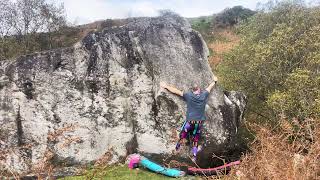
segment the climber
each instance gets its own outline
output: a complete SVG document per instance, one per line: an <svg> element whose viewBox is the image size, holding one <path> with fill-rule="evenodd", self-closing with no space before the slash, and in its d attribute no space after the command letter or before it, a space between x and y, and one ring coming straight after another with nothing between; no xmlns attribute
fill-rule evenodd
<svg viewBox="0 0 320 180"><path fill-rule="evenodd" d="M187 107L186 120L182 128L179 139L178 143L176 145L176 150L178 151L183 140L187 138L188 134L191 138L192 142L192 148L193 160L196 161L196 156L199 150L198 147L198 142L201 135L201 131L203 124L206 119L205 114L205 107L210 92L218 80L216 76L213 76L213 81L205 90L201 90L199 85L194 85L190 91L186 92L181 91L176 88L172 86L167 85L165 82L161 82L160 85L162 88L166 89L171 92L182 97L187 102Z"/></svg>

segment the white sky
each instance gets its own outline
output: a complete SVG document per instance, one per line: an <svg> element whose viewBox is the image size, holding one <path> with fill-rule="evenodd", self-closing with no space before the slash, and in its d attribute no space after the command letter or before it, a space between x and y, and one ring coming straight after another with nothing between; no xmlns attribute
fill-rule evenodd
<svg viewBox="0 0 320 180"><path fill-rule="evenodd" d="M165 9L169 9L185 17L195 17L217 13L228 7L232 7L237 5L241 5L248 8L255 10L257 3L265 3L269 0L57 0L54 2L63 2L65 7L68 20L72 23L79 24L83 24L88 23L99 20L113 18L122 18L142 16L155 16L158 14L158 10ZM319 2L320 0L307 0L307 2Z"/></svg>

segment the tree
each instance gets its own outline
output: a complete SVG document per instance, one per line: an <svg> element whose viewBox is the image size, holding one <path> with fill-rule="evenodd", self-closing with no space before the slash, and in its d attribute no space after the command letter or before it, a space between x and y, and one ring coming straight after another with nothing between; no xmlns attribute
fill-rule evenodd
<svg viewBox="0 0 320 180"><path fill-rule="evenodd" d="M241 6L233 6L235 7L225 9L222 13L220 13L213 19L213 23L214 27L219 28L223 28L233 26L237 24L242 21L247 20L247 19L255 14L255 11L253 11L247 8L245 8Z"/></svg>
<svg viewBox="0 0 320 180"><path fill-rule="evenodd" d="M10 35L13 27L12 26L12 21L10 20L14 19L11 17L13 16L12 9L10 5L10 1L2 0L0 0L0 10L1 8L0 15L0 37L2 37Z"/></svg>
<svg viewBox="0 0 320 180"><path fill-rule="evenodd" d="M0 13L0 35L1 41L0 48L1 46L0 53L1 51L0 57L1 59L13 56L11 50L15 48L18 43L19 45L19 50L23 53L27 53L35 51L37 49L42 49L37 41L40 37L42 38L48 38L45 41L49 42L48 46L51 47L52 45L52 41L51 36L52 32L58 31L62 27L66 26L66 19L64 13L64 9L63 4L57 5L50 3L48 3L44 0L22 0L10 1L0 0L0 7L2 10ZM47 36L40 36L42 33L47 33ZM18 51L17 54L21 54Z"/></svg>
<svg viewBox="0 0 320 180"><path fill-rule="evenodd" d="M46 3L45 0L17 0L16 2L11 4L14 16L12 17L13 27L15 31L15 34L23 35L32 34L38 32L49 32L53 30L58 30L58 28L65 25L64 8L62 4L59 6L55 6L54 4Z"/></svg>
<svg viewBox="0 0 320 180"><path fill-rule="evenodd" d="M12 22L9 20L13 19L10 17L13 16L10 6L9 2L5 0L0 0L0 10L1 8L0 15L0 59L5 59L3 58L7 57L7 49L5 45L5 38L3 37L9 36L12 30Z"/></svg>
<svg viewBox="0 0 320 180"><path fill-rule="evenodd" d="M60 5L60 7L57 7L53 4L46 3L45 0L17 0L13 5L14 9L13 13L14 13L13 19L15 32L18 36L23 38L26 50L30 49L30 45L32 40L29 35L33 35L39 32L51 32L57 30L61 27L65 25L65 19L63 9L63 5Z"/></svg>

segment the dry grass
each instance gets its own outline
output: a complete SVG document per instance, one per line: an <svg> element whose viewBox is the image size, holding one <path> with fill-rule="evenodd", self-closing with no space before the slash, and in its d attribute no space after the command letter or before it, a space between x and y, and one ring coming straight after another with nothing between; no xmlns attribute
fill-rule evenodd
<svg viewBox="0 0 320 180"><path fill-rule="evenodd" d="M39 179L54 179L52 175L55 167L52 163L52 160L54 156L54 151L51 147L47 145L45 150L40 159L36 163L31 165L31 172L28 174L32 174ZM11 147L7 145L4 149L0 149L0 179L3 178L8 177L8 179L21 179L25 174L18 174L15 170L11 169L5 165L6 161L10 154L15 154L19 150L31 150L34 144L26 144L22 146L17 146ZM55 143L60 142L63 144L58 148L65 148L70 145L74 143L80 143L82 139L74 136L66 135L71 132L72 132L76 129L77 125L71 124L66 124L65 126L50 132L48 132L47 140L47 144L57 144ZM0 140L0 144L6 145L6 143Z"/></svg>
<svg viewBox="0 0 320 180"><path fill-rule="evenodd" d="M96 167L107 166L109 162L112 159L114 152L113 148L109 148L100 158L95 161L94 166Z"/></svg>
<svg viewBox="0 0 320 180"><path fill-rule="evenodd" d="M249 179L258 180L262 179L287 180L307 180L320 179L320 122L315 120L309 119L302 123L294 120L290 123L284 119L280 121L277 127L269 128L251 124L248 126L256 132L256 138L251 147L251 152L243 156L241 164L233 169L229 175L222 178L223 179Z"/></svg>
<svg viewBox="0 0 320 180"><path fill-rule="evenodd" d="M223 54L229 51L240 42L240 38L233 33L232 30L221 30L223 31L213 32L216 37L221 37L211 43L208 44L208 47L212 50L214 54L209 58L209 62L212 68L218 65L221 61L223 57Z"/></svg>
<svg viewBox="0 0 320 180"><path fill-rule="evenodd" d="M52 174L53 176L54 166L51 162L55 154L53 150L48 146L47 147L39 162L37 164L33 165L32 172L34 172L36 175L38 179L53 179ZM51 132L48 132L47 140L48 140L47 144L54 143L58 141L64 142L63 143L59 148L65 148L71 144L74 143L79 143L80 139L72 137L69 137L64 134L72 132L76 129L77 125L71 124L66 124L65 127L62 127ZM73 140L71 142L70 138L71 139ZM76 139L75 141L72 139Z"/></svg>

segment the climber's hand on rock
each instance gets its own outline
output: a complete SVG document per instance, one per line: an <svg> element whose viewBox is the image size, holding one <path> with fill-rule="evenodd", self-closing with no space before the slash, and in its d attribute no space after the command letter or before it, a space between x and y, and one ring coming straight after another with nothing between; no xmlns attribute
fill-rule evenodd
<svg viewBox="0 0 320 180"><path fill-rule="evenodd" d="M160 82L160 87L165 88L167 88L167 84L164 82Z"/></svg>
<svg viewBox="0 0 320 180"><path fill-rule="evenodd" d="M217 76L213 75L213 81L216 81L214 82L218 81L218 80Z"/></svg>

